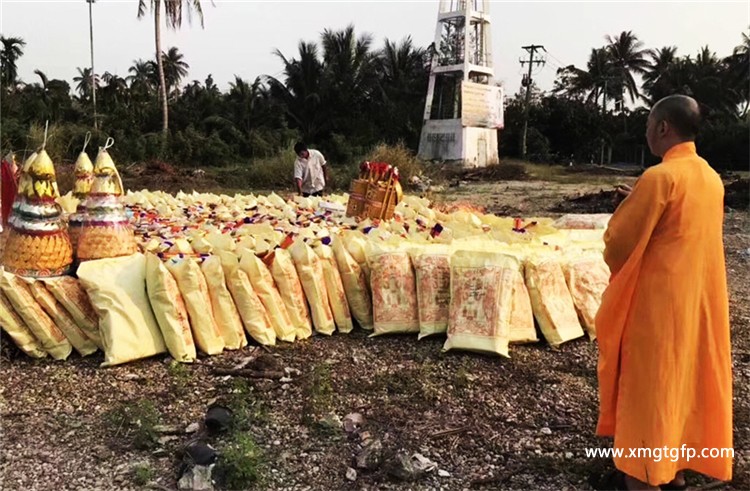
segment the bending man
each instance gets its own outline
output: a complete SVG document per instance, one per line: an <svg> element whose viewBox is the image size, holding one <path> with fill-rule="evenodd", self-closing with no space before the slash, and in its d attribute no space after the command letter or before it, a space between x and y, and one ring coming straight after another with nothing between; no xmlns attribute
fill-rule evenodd
<svg viewBox="0 0 750 491"><path fill-rule="evenodd" d="M294 148L297 158L294 165L294 177L298 193L302 196L306 197L311 196L321 196L328 180L328 170L324 156L318 150L310 149L302 142L298 142Z"/></svg>

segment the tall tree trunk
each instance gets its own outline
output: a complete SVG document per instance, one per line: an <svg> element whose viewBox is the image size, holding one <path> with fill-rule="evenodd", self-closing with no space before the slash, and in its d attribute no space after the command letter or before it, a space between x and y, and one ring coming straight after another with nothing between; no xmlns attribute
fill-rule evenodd
<svg viewBox="0 0 750 491"><path fill-rule="evenodd" d="M163 63L160 34L161 34L160 22L161 12L161 0L156 0L154 5L155 33L156 54L157 62L157 67L159 78L159 93L161 98L163 117L163 126L162 130L163 134L163 142L165 145L168 132L168 103L164 72Z"/></svg>
<svg viewBox="0 0 750 491"><path fill-rule="evenodd" d="M90 35L90 43L91 65L91 72L92 94L93 107L94 123L94 130L97 131L98 129L97 113L96 90L96 80L94 64L94 56L93 33L93 28L92 5L94 0L88 0L89 6Z"/></svg>

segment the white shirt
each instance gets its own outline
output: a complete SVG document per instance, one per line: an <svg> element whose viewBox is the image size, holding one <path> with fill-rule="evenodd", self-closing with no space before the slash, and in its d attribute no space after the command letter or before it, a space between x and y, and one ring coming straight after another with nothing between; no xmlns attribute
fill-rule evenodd
<svg viewBox="0 0 750 491"><path fill-rule="evenodd" d="M325 159L321 152L313 149L308 149L309 155L307 159L298 157L295 162L294 167L294 179L302 179L302 193L314 193L325 189L325 178L323 168L326 164Z"/></svg>

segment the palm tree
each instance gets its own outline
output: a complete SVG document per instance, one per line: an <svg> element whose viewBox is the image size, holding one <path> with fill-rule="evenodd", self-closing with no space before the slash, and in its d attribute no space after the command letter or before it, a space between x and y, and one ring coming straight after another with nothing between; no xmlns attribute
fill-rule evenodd
<svg viewBox="0 0 750 491"><path fill-rule="evenodd" d="M326 74L331 82L331 88L339 95L346 99L368 97L376 79L375 64L376 56L370 49L372 42L372 36L366 33L355 38L354 26L350 25L341 31L324 30L322 35L323 61Z"/></svg>
<svg viewBox="0 0 750 491"><path fill-rule="evenodd" d="M149 91L158 85L158 77L156 73L156 64L152 61L146 61L141 59L133 60L133 64L128 71L130 74L127 79L133 89L141 88ZM153 82L157 80L157 84Z"/></svg>
<svg viewBox="0 0 750 491"><path fill-rule="evenodd" d="M40 78L41 86L35 84L26 86L25 90L33 89L39 87L39 98L46 110L44 113L38 112L37 115L40 119L49 119L54 121L59 120L66 107L70 107L70 86L65 80L49 79L45 73L37 69L33 72Z"/></svg>
<svg viewBox="0 0 750 491"><path fill-rule="evenodd" d="M355 90L370 81L374 73L373 66L374 57L370 50L372 42L372 35L364 34L355 39L354 27L350 25L340 31L325 29L322 35L323 60L327 70L339 86L354 85L350 90Z"/></svg>
<svg viewBox="0 0 750 491"><path fill-rule="evenodd" d="M99 78L96 74L92 74L91 68L85 68L83 69L77 68L79 75L73 78L73 82L77 82L76 90L80 93L82 99L86 99L100 83Z"/></svg>
<svg viewBox="0 0 750 491"><path fill-rule="evenodd" d="M101 79L105 86L102 92L106 95L106 98L112 101L116 104L119 102L123 95L127 95L127 83L125 79L115 74L106 71L102 76Z"/></svg>
<svg viewBox="0 0 750 491"><path fill-rule="evenodd" d="M269 95L261 77L257 77L251 84L236 75L234 82L230 82L230 89L225 99L230 103L230 110L233 114L233 119L239 128L247 134L251 133L255 127L260 126L264 123L268 123L268 118L266 114L262 113L263 109L267 108L268 97Z"/></svg>
<svg viewBox="0 0 750 491"><path fill-rule="evenodd" d="M48 84L48 78L45 73L38 69L35 69L34 72L36 75L40 77L42 84L42 88L45 90Z"/></svg>
<svg viewBox="0 0 750 491"><path fill-rule="evenodd" d="M168 132L168 109L167 88L162 57L161 40L161 23L162 7L163 5L167 28L179 29L182 23L184 10L187 15L189 23L192 21L192 10L194 9L198 15L202 28L203 26L203 14L200 0L150 0L150 9L154 16L155 36L155 50L157 61L157 70L159 77L159 87L162 104L163 122L162 132L165 138ZM139 19L145 16L147 7L147 0L139 0L138 12L137 16Z"/></svg>
<svg viewBox="0 0 750 491"><path fill-rule="evenodd" d="M619 78L619 82L622 95L626 90L633 103L640 95L634 75L640 75L646 72L649 67L649 63L646 57L649 51L643 48L644 44L637 37L632 31L624 31L617 37L606 36L608 44L607 48L612 65L613 75Z"/></svg>
<svg viewBox="0 0 750 491"><path fill-rule="evenodd" d="M695 99L714 110L726 115L736 116L738 107L742 99L741 94L734 85L727 66L724 62L717 57L716 53L711 51L706 45L698 54L693 64L692 87Z"/></svg>
<svg viewBox="0 0 750 491"><path fill-rule="evenodd" d="M411 76L422 72L425 66L425 62L426 50L422 48L416 48L410 36L408 36L398 43L385 39L384 47L377 55L377 65L380 76L384 79L399 85L402 81L408 84L411 80Z"/></svg>
<svg viewBox="0 0 750 491"><path fill-rule="evenodd" d="M378 88L376 103L380 105L382 110L378 112L384 119L380 125L389 130L386 136L393 142L403 138L411 145L419 138L424 108L425 90L429 76L429 58L427 50L415 47L410 36L397 43L386 39L383 49L377 53L376 59Z"/></svg>
<svg viewBox="0 0 750 491"><path fill-rule="evenodd" d="M188 73L189 66L184 60L184 55L179 52L177 47L171 47L167 53L162 53L162 61L166 86L169 93L170 89L177 88L181 81Z"/></svg>
<svg viewBox="0 0 750 491"><path fill-rule="evenodd" d="M669 71L673 66L677 59L676 55L677 49L675 46L667 46L659 49L650 51L649 54L651 60L648 68L643 75L643 89L645 93L644 98L653 104L657 102L651 97L657 86L662 83L668 76ZM645 95L649 95L650 99L645 97Z"/></svg>
<svg viewBox="0 0 750 491"><path fill-rule="evenodd" d="M301 41L298 46L299 59L287 59L278 49L273 52L284 63L284 83L273 77L267 77L272 97L280 103L292 127L299 128L303 138L309 141L314 141L318 135L322 133L328 118L325 113L326 107L323 101L324 68L319 58L317 44Z"/></svg>
<svg viewBox="0 0 750 491"><path fill-rule="evenodd" d="M370 126L365 105L371 97L377 85L375 55L371 50L372 36L366 33L356 37L353 25L349 25L344 29L337 31L325 29L320 39L323 50L323 76L322 93L326 106L336 108L348 108L348 111L333 111L328 122L331 131L342 133L355 128L366 132ZM355 129L355 133L362 133Z"/></svg>
<svg viewBox="0 0 750 491"><path fill-rule="evenodd" d="M3 87L13 88L17 81L17 69L16 62L23 54L23 49L26 43L21 37L10 37L0 36L0 44L2 44L0 51L0 65L2 72L0 79Z"/></svg>
<svg viewBox="0 0 750 491"><path fill-rule="evenodd" d="M613 65L608 48L596 48L591 50L585 71L572 65L558 70L559 79L556 86L555 91L576 99L584 97L587 103L598 104L599 97L602 96L602 108L605 107L606 97L616 96L622 92L615 83L609 83L615 80L613 73Z"/></svg>
<svg viewBox="0 0 750 491"><path fill-rule="evenodd" d="M735 87L742 100L745 104L744 108L741 112L741 117L746 117L750 118L750 112L747 110L750 105L750 36L746 33L742 33L742 43L734 48L732 55L723 60L726 65L730 76Z"/></svg>
<svg viewBox="0 0 750 491"><path fill-rule="evenodd" d="M213 97L218 97L220 94L220 92L217 85L215 83L211 73L209 74L205 81L205 88L207 92Z"/></svg>

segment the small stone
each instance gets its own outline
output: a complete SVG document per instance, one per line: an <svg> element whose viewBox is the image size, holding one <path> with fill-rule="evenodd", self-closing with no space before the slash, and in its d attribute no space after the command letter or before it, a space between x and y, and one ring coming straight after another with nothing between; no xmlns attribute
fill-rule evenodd
<svg viewBox="0 0 750 491"><path fill-rule="evenodd" d="M185 447L183 460L189 464L194 464L200 466L206 466L214 463L218 457L216 450L205 442L198 442L194 442Z"/></svg>
<svg viewBox="0 0 750 491"><path fill-rule="evenodd" d="M356 456L356 467L362 469L375 469L379 467L382 461L382 454L383 450L382 443L378 440L370 440Z"/></svg>
<svg viewBox="0 0 750 491"><path fill-rule="evenodd" d="M568 459L572 459L573 457L574 456L572 452L565 452L565 458Z"/></svg>
<svg viewBox="0 0 750 491"><path fill-rule="evenodd" d="M356 470L350 467L348 467L346 471L346 478L350 481L354 482L357 478L357 474Z"/></svg>
<svg viewBox="0 0 750 491"><path fill-rule="evenodd" d="M177 440L179 437L172 435L166 435L158 438L157 441L159 445L165 445L170 442L173 441Z"/></svg>
<svg viewBox="0 0 750 491"><path fill-rule="evenodd" d="M281 445L281 441L279 440L275 440L273 443L274 446L278 446Z"/></svg>
<svg viewBox="0 0 750 491"><path fill-rule="evenodd" d="M205 427L213 433L217 433L225 431L231 427L233 420L233 414L230 408L217 404L209 406L204 421Z"/></svg>
<svg viewBox="0 0 750 491"><path fill-rule="evenodd" d="M451 475L449 472L442 469L439 469L438 472L438 476L443 477L450 477Z"/></svg>
<svg viewBox="0 0 750 491"><path fill-rule="evenodd" d="M427 473L432 471L437 468L437 464L420 454L416 453L410 457L400 452L393 460L389 461L387 468L388 474L400 481L415 481L421 478Z"/></svg>
<svg viewBox="0 0 750 491"><path fill-rule="evenodd" d="M346 415L343 422L344 431L348 433L352 433L357 431L362 425L364 421L362 414L358 413L351 413Z"/></svg>
<svg viewBox="0 0 750 491"><path fill-rule="evenodd" d="M282 384L281 389L284 391L288 390L290 386L289 384Z"/></svg>
<svg viewBox="0 0 750 491"><path fill-rule="evenodd" d="M279 382L283 384L288 384L286 383L292 382L293 379L289 377L283 377L279 379Z"/></svg>
<svg viewBox="0 0 750 491"><path fill-rule="evenodd" d="M552 433L551 429L547 427L543 427L541 430L541 433L545 435L551 435Z"/></svg>
<svg viewBox="0 0 750 491"><path fill-rule="evenodd" d="M198 432L200 429L200 424L196 422L189 424L185 429L185 433L189 433L187 434Z"/></svg>
<svg viewBox="0 0 750 491"><path fill-rule="evenodd" d="M331 430L340 430L342 427L342 422L339 416L333 413L329 413L318 421L318 425L326 429Z"/></svg>
<svg viewBox="0 0 750 491"><path fill-rule="evenodd" d="M103 445L98 445L93 448L91 454L97 459L101 460L105 460L109 458L111 454L109 448Z"/></svg>
<svg viewBox="0 0 750 491"><path fill-rule="evenodd" d="M181 491L213 491L214 489L212 478L211 476L214 465L213 464L209 466L202 466L198 465L188 469L180 478L178 482L178 489Z"/></svg>

